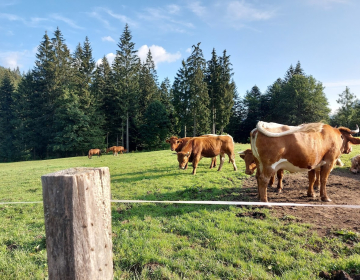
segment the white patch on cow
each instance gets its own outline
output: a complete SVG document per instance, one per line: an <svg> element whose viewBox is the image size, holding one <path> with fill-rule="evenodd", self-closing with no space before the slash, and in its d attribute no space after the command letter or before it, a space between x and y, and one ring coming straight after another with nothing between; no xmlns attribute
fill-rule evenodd
<svg viewBox="0 0 360 280"><path fill-rule="evenodd" d="M297 132L301 131L305 128L304 127L303 125L297 126L288 126L290 129L286 131L282 132L271 132L265 129L273 128L277 128L283 126L285 126L275 123L268 123L261 121L259 121L256 126L259 132L269 137L281 137L287 135L293 134Z"/></svg>
<svg viewBox="0 0 360 280"><path fill-rule="evenodd" d="M280 124L271 122L270 123L266 122L261 122L262 127L267 128L265 129L269 129L281 127L285 126L284 124ZM295 126L288 126L287 124L287 127L291 128L289 129L298 128Z"/></svg>
<svg viewBox="0 0 360 280"><path fill-rule="evenodd" d="M258 161L259 163L258 170L261 172L263 168L263 165L260 159L260 158L256 144L257 136L258 138L258 133L256 133L254 138L252 138L252 136L251 137L251 149L254 156ZM256 130L255 129L253 130L252 131L251 135L253 135L252 133Z"/></svg>
<svg viewBox="0 0 360 280"><path fill-rule="evenodd" d="M274 171L278 171L279 169L283 169L288 171L292 173L299 172L307 172L313 169L317 169L326 164L326 161L322 161L312 169L306 168L301 168L292 164L286 159L280 159L280 160L272 164L271 167Z"/></svg>

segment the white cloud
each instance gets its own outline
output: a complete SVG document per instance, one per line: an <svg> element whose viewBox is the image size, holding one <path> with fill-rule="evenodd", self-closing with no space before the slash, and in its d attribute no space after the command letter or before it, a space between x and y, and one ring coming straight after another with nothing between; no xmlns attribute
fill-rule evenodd
<svg viewBox="0 0 360 280"><path fill-rule="evenodd" d="M173 5L168 5L167 8L169 13L172 14L176 14L180 11L180 7L178 5L172 4Z"/></svg>
<svg viewBox="0 0 360 280"><path fill-rule="evenodd" d="M179 51L173 54L167 52L163 47L159 46L153 45L149 47L146 45L144 45L140 47L138 51L138 55L142 61L145 61L149 50L150 49L152 57L156 67L159 63L166 62L170 63L175 61L181 58L181 54Z"/></svg>
<svg viewBox="0 0 360 280"><path fill-rule="evenodd" d="M34 61L35 57L35 53L32 51L25 50L23 51L14 51L0 52L0 65L1 65L7 68L14 69L17 67L25 71L29 70L28 69L24 69L24 67L30 67L31 62L29 61Z"/></svg>
<svg viewBox="0 0 360 280"><path fill-rule="evenodd" d="M26 21L22 18L16 15L12 14L4 13L0 13L0 18L2 18L6 19L10 21L20 21L24 22Z"/></svg>
<svg viewBox="0 0 360 280"><path fill-rule="evenodd" d="M101 41L115 42L115 40L110 36L106 36L101 38L103 40Z"/></svg>
<svg viewBox="0 0 360 280"><path fill-rule="evenodd" d="M108 53L106 56L107 59L110 65L112 64L116 56L116 54L112 53ZM101 58L96 61L96 65L100 65L102 62L102 58Z"/></svg>
<svg viewBox="0 0 360 280"><path fill-rule="evenodd" d="M203 17L207 12L206 7L201 5L202 4L198 1L196 1L188 4L188 8L199 17Z"/></svg>
<svg viewBox="0 0 360 280"><path fill-rule="evenodd" d="M77 29L84 29L84 28L79 26L72 20L68 18L62 16L58 14L51 14L51 17L56 20L59 20L64 22L70 26Z"/></svg>
<svg viewBox="0 0 360 280"><path fill-rule="evenodd" d="M187 53L191 53L192 49L191 48L187 48L186 51Z"/></svg>
<svg viewBox="0 0 360 280"><path fill-rule="evenodd" d="M230 3L229 1L227 8L228 16L237 20L252 21L267 20L273 17L274 17L275 13L274 11L268 10L261 10L256 8L249 4L244 1L231 1Z"/></svg>

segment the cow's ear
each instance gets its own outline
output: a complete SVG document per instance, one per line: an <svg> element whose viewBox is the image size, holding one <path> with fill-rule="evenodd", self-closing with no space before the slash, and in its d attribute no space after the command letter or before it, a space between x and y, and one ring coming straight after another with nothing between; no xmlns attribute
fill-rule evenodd
<svg viewBox="0 0 360 280"><path fill-rule="evenodd" d="M165 143L166 141L166 143L170 143L170 139L166 139Z"/></svg>
<svg viewBox="0 0 360 280"><path fill-rule="evenodd" d="M240 151L242 152L238 152L240 157L243 159L245 158L245 151Z"/></svg>
<svg viewBox="0 0 360 280"><path fill-rule="evenodd" d="M188 152L184 155L188 157L190 156L190 152Z"/></svg>

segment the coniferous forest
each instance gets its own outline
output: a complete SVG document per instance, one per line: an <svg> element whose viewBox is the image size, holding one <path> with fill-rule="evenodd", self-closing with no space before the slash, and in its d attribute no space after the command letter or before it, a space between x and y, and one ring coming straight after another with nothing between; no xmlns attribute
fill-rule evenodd
<svg viewBox="0 0 360 280"><path fill-rule="evenodd" d="M262 93L256 85L240 97L232 77L234 73L231 62L231 56L224 50L218 54L214 48L209 56L209 60L205 60L200 43L193 45L191 55L182 61L181 66L171 84L169 78L159 81L150 50L145 61L141 62L136 50L129 26L126 25L117 45L116 56L111 65L104 55L100 64L95 63L89 38L78 44L74 52L71 54L62 33L58 28L52 35L45 33L38 48L34 68L26 73L20 73L19 69L13 70L0 67L0 162L85 155L90 148L104 148L116 145L123 145L128 151L145 150L154 150L164 148L166 138L172 135L183 136L196 136L208 133L231 134L236 142L247 142L251 131L259 120L294 125L310 122L322 121L335 125L352 126L360 122L357 118L360 106L358 101L348 87L339 97L340 108L336 114L330 118L330 111L322 83L304 72L299 61L295 67L290 66L283 78L279 78Z"/></svg>

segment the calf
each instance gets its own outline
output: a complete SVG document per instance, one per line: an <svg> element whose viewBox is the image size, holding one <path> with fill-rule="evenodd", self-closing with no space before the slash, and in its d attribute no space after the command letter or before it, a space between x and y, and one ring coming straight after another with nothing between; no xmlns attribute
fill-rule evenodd
<svg viewBox="0 0 360 280"><path fill-rule="evenodd" d="M359 172L360 172L360 155L358 155L352 158L351 159L351 164L350 171L355 174Z"/></svg>
<svg viewBox="0 0 360 280"><path fill-rule="evenodd" d="M182 149L181 151L177 153L179 165L180 169L185 169L188 162L192 156L193 170L193 175L196 175L196 170L198 163L202 157L208 157L213 158L219 155L221 160L218 171L220 171L225 160L225 154L228 155L233 165L235 172L237 169L235 162L234 149L234 143L232 137L228 135L211 136L213 135L205 137L195 137L190 139Z"/></svg>

